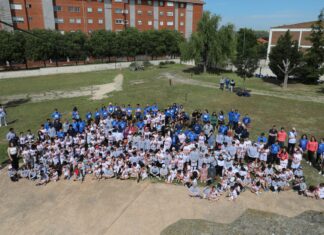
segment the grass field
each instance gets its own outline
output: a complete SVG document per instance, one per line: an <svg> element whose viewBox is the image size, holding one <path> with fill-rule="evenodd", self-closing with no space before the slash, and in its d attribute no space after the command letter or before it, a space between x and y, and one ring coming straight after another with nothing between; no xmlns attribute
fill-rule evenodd
<svg viewBox="0 0 324 235"><path fill-rule="evenodd" d="M189 68L181 65L171 65L163 68L153 67L141 72L132 72L128 70L116 71L106 71L89 73L56 75L37 77L0 80L0 96L27 93L40 93L53 90L71 90L86 86L111 82L115 75L121 72L124 76L123 91L111 93L107 99L97 101L93 101L86 97L64 99L34 103L18 103L7 109L10 125L6 128L0 128L0 161L3 162L6 158L6 146L5 135L10 127L14 127L17 133L30 129L35 133L40 124L44 122L50 115L56 107L63 113L63 118L70 118L71 111L74 106L78 107L83 118L88 110L94 111L98 107L109 102L134 105L138 103L144 105L155 102L161 107L174 103L180 103L184 105L186 111L190 112L194 109L203 109L207 108L210 112L223 110L227 112L232 108L238 108L242 115L248 113L252 118L251 136L255 138L260 132L266 132L275 123L277 127L284 126L287 130L295 126L300 134L305 133L314 135L318 138L324 137L324 104L320 103L298 101L267 96L254 95L249 98L243 98L227 92L223 92L218 89L174 83L170 87L168 79L157 79L161 74L168 72L180 75L185 78L190 78L201 81L215 82L216 85L222 75L205 74L192 76L187 72L183 72ZM286 92L297 96L306 94L315 98L324 95L318 91L324 90L324 86L311 86L299 84L292 84ZM266 82L256 78L246 80L244 86L250 89L254 89L277 93L284 93L277 84ZM308 181L312 183L318 183L323 180L312 168L306 167ZM234 74L225 74L235 79L238 86L242 86L243 80Z"/></svg>

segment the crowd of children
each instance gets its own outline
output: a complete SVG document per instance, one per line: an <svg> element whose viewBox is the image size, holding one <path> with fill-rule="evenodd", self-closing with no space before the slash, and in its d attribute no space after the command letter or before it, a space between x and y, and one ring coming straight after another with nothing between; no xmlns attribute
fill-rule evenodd
<svg viewBox="0 0 324 235"><path fill-rule="evenodd" d="M56 109L49 119L39 127L36 136L30 130L17 136L12 128L6 137L9 142L8 155L11 162L8 173L13 182L23 178L35 181L38 186L63 179L83 182L87 176L95 180L101 180L114 178L122 180L133 179L138 182L150 178L155 178L169 184L178 183L187 186L191 197L199 197L215 201L223 194L227 195L229 200L235 201L242 192L248 190L257 195L265 191L279 192L292 189L303 195L320 199L324 199L324 184L307 187L301 163L303 156L307 155L307 163L321 168L320 173L323 174L324 140L318 143L313 136L308 140L305 134L299 140L295 127L287 133L283 127L279 132L274 125L269 131L268 138L263 132L254 142L248 137L252 121L248 114L242 117L238 110L232 110L225 114L222 110L218 114L197 110L191 114L187 113L181 105L174 104L161 111L156 104L148 105L143 108L138 104L135 108L123 105L119 106L110 104L97 110L93 113L87 112L83 121L76 106L72 111L72 121L68 120L62 121L62 114ZM19 168L19 158L23 159L23 164Z"/></svg>

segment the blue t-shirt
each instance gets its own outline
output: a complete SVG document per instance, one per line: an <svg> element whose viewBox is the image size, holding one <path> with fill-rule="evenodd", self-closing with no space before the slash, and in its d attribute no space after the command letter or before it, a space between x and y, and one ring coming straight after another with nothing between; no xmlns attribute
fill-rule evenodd
<svg viewBox="0 0 324 235"><path fill-rule="evenodd" d="M114 106L110 105L108 107L108 111L111 115L114 111Z"/></svg>
<svg viewBox="0 0 324 235"><path fill-rule="evenodd" d="M258 139L258 143L262 143L260 142L264 143L267 143L267 138L265 136L261 137L263 136L259 136Z"/></svg>
<svg viewBox="0 0 324 235"><path fill-rule="evenodd" d="M251 123L251 118L247 116L245 116L242 121L244 121L242 122L246 125Z"/></svg>
<svg viewBox="0 0 324 235"><path fill-rule="evenodd" d="M324 143L320 143L318 147L318 149L317 153L320 154L324 153Z"/></svg>
<svg viewBox="0 0 324 235"><path fill-rule="evenodd" d="M307 146L308 140L306 139L300 139L299 145L303 150L304 152L307 148Z"/></svg>
<svg viewBox="0 0 324 235"><path fill-rule="evenodd" d="M63 131L58 131L57 133L57 137L60 138L64 138L65 134Z"/></svg>
<svg viewBox="0 0 324 235"><path fill-rule="evenodd" d="M278 154L280 150L280 146L277 144L272 144L270 150L272 155L273 154Z"/></svg>
<svg viewBox="0 0 324 235"><path fill-rule="evenodd" d="M124 121L120 121L118 124L119 129L123 131L126 127L126 122Z"/></svg>
<svg viewBox="0 0 324 235"><path fill-rule="evenodd" d="M56 111L57 112L53 112L51 116L52 116L53 119L60 119L61 118L61 114L60 113Z"/></svg>
<svg viewBox="0 0 324 235"><path fill-rule="evenodd" d="M196 134L200 134L202 130L201 124L200 126L197 122L193 127L193 130Z"/></svg>
<svg viewBox="0 0 324 235"><path fill-rule="evenodd" d="M79 133L83 133L84 130L86 125L84 121L82 121L78 122L79 129L78 127L79 130Z"/></svg>
<svg viewBox="0 0 324 235"><path fill-rule="evenodd" d="M210 120L210 114L206 113L205 114L204 113L202 117L204 122L209 122Z"/></svg>
<svg viewBox="0 0 324 235"><path fill-rule="evenodd" d="M101 112L97 111L95 113L95 118L100 118L100 113Z"/></svg>
<svg viewBox="0 0 324 235"><path fill-rule="evenodd" d="M229 122L233 122L234 120L234 112L232 111L231 110L228 114L228 116Z"/></svg>
<svg viewBox="0 0 324 235"><path fill-rule="evenodd" d="M235 122L239 122L240 118L240 113L236 112L234 112L233 121Z"/></svg>
<svg viewBox="0 0 324 235"><path fill-rule="evenodd" d="M144 126L144 122L142 121L140 121L136 123L136 126L140 129L142 129Z"/></svg>
<svg viewBox="0 0 324 235"><path fill-rule="evenodd" d="M126 108L126 112L128 116L131 116L132 114L132 109L133 108L130 107Z"/></svg>
<svg viewBox="0 0 324 235"><path fill-rule="evenodd" d="M222 125L219 127L219 131L218 129L219 133L220 133L224 135L226 135L227 134L228 128L226 125Z"/></svg>
<svg viewBox="0 0 324 235"><path fill-rule="evenodd" d="M90 112L89 111L86 115L86 119L89 120L92 118L92 113Z"/></svg>

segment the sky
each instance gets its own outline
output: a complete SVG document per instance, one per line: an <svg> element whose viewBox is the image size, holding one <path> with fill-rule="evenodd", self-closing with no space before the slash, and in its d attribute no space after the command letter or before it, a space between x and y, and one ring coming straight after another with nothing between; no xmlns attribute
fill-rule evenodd
<svg viewBox="0 0 324 235"><path fill-rule="evenodd" d="M205 0L205 4L204 9L221 16L222 18L222 24L233 23L237 29L244 27L251 28L257 30L268 30L272 27L287 24L299 23L316 20L320 12L320 10L324 8L324 0Z"/></svg>

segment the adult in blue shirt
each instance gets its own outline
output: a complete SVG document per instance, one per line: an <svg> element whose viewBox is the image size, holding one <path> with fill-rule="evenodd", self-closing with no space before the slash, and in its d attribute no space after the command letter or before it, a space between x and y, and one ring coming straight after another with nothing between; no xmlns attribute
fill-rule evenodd
<svg viewBox="0 0 324 235"><path fill-rule="evenodd" d="M101 115L99 110L97 108L96 111L94 115L95 115L95 121L97 125L98 125L100 121L100 117Z"/></svg>
<svg viewBox="0 0 324 235"><path fill-rule="evenodd" d="M234 116L234 110L232 109L229 113L228 111L228 115L229 125L232 126L233 126Z"/></svg>
<svg viewBox="0 0 324 235"><path fill-rule="evenodd" d="M51 123L52 124L50 120L51 119L46 119L48 120L44 123L44 127L46 130L47 132L50 128Z"/></svg>
<svg viewBox="0 0 324 235"><path fill-rule="evenodd" d="M108 112L106 108L103 108L101 112L102 116L103 119L107 119L108 115Z"/></svg>
<svg viewBox="0 0 324 235"><path fill-rule="evenodd" d="M113 114L115 108L110 102L107 109L109 114Z"/></svg>
<svg viewBox="0 0 324 235"><path fill-rule="evenodd" d="M322 138L321 141L318 146L317 155L317 163L318 161L321 167L320 173L318 174L324 174L323 169L324 171L324 138Z"/></svg>
<svg viewBox="0 0 324 235"><path fill-rule="evenodd" d="M239 114L238 110L235 110L234 114L233 115L233 122L234 128L236 128L238 124L238 123L240 120L240 112Z"/></svg>
<svg viewBox="0 0 324 235"><path fill-rule="evenodd" d="M126 109L126 115L128 120L131 120L132 118L132 114L133 110L131 106L130 105L129 103Z"/></svg>
<svg viewBox="0 0 324 235"><path fill-rule="evenodd" d="M280 144L279 146L278 141L274 141L276 142L270 146L270 154L268 160L269 163L274 163L274 161L276 161L278 153L279 153L280 149Z"/></svg>
<svg viewBox="0 0 324 235"><path fill-rule="evenodd" d="M192 126L194 127L192 128L195 134L200 134L202 130L202 126L198 123L196 123Z"/></svg>
<svg viewBox="0 0 324 235"><path fill-rule="evenodd" d="M157 115L158 110L158 106L155 102L151 107L151 111L152 111L154 115Z"/></svg>
<svg viewBox="0 0 324 235"><path fill-rule="evenodd" d="M304 152L306 151L307 147L308 140L307 135L304 134L304 136L303 134L299 142L299 147L301 147Z"/></svg>
<svg viewBox="0 0 324 235"><path fill-rule="evenodd" d="M224 112L222 111L220 111L218 115L218 124L221 125L225 123L225 119Z"/></svg>
<svg viewBox="0 0 324 235"><path fill-rule="evenodd" d="M142 128L143 130L144 125L145 125L143 120L139 120L136 124L137 128L141 130Z"/></svg>
<svg viewBox="0 0 324 235"><path fill-rule="evenodd" d="M59 113L57 109L55 109L51 116L52 118L52 119L56 120L61 118L62 116L60 112Z"/></svg>
<svg viewBox="0 0 324 235"><path fill-rule="evenodd" d="M204 123L206 123L210 122L210 115L208 111L209 110L205 110L204 114L202 115L202 119Z"/></svg>
<svg viewBox="0 0 324 235"><path fill-rule="evenodd" d="M72 119L76 119L76 120L80 119L80 118L77 107L74 107L72 111Z"/></svg>
<svg viewBox="0 0 324 235"><path fill-rule="evenodd" d="M74 129L75 132L78 132L79 130L78 122L74 119L73 118L72 124L71 124L73 129Z"/></svg>
<svg viewBox="0 0 324 235"><path fill-rule="evenodd" d="M229 127L223 124L219 127L218 132L224 135L227 135L228 128Z"/></svg>
<svg viewBox="0 0 324 235"><path fill-rule="evenodd" d="M140 106L140 104L137 104L135 111L135 116L138 121L140 119L142 114L142 110Z"/></svg>
<svg viewBox="0 0 324 235"><path fill-rule="evenodd" d="M123 132L125 129L127 125L125 121L121 120L120 122L119 120L118 126L119 132Z"/></svg>
<svg viewBox="0 0 324 235"><path fill-rule="evenodd" d="M197 138L197 134L195 134L195 133L190 131L189 133L188 131L187 137L189 138L190 142L194 142Z"/></svg>
<svg viewBox="0 0 324 235"><path fill-rule="evenodd" d="M242 121L243 122L245 126L249 126L251 123L251 119L247 113L243 118Z"/></svg>
<svg viewBox="0 0 324 235"><path fill-rule="evenodd" d="M83 133L85 128L86 124L83 120L79 120L78 125L78 127L79 133Z"/></svg>
<svg viewBox="0 0 324 235"><path fill-rule="evenodd" d="M260 137L259 135L257 141L259 143L267 143L267 138L265 137L265 133L261 133Z"/></svg>

